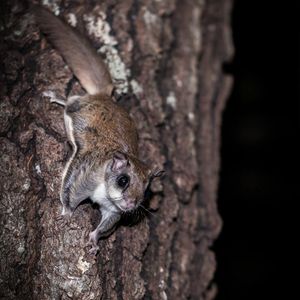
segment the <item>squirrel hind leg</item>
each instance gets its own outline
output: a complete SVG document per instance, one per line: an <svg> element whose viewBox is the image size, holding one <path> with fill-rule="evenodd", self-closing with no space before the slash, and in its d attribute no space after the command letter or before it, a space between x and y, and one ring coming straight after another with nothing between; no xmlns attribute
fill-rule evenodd
<svg viewBox="0 0 300 300"><path fill-rule="evenodd" d="M68 207L64 205L63 204L62 213L61 211L61 216L64 216L71 217L74 212L75 211L70 208L72 207Z"/></svg>
<svg viewBox="0 0 300 300"><path fill-rule="evenodd" d="M64 107L66 106L66 101L61 99L59 99L51 98L50 101L51 103L55 103L60 105Z"/></svg>
<svg viewBox="0 0 300 300"><path fill-rule="evenodd" d="M46 97L50 98L50 103L55 103L60 105L64 107L66 106L67 102L65 100L61 99L60 99L57 97L55 92L51 91L45 91L44 93L43 91L43 96Z"/></svg>
<svg viewBox="0 0 300 300"><path fill-rule="evenodd" d="M63 228L69 225L73 211L63 205L63 208L61 214L58 215L56 219L56 221L59 227L62 228Z"/></svg>

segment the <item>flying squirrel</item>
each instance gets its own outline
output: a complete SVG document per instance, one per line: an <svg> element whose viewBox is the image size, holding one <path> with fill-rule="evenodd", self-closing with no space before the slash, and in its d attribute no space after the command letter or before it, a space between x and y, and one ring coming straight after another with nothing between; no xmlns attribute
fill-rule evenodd
<svg viewBox="0 0 300 300"><path fill-rule="evenodd" d="M68 140L72 147L72 154L63 170L60 197L63 208L62 213L63 217L71 216L80 203L88 198L99 205L101 213L101 220L96 229L89 234L90 253L96 254L99 248L98 243L99 238L107 236L114 231L115 226L120 219L122 213L137 209L144 199L145 192L150 185L153 178L161 176L164 171L153 171L139 159L138 150L138 135L134 122L126 111L114 102L112 95L114 88L109 71L100 57L87 39L63 21L44 8L36 5L32 9L39 28L45 34L47 39L60 53L87 93L83 96L69 96L66 101L57 99L50 100L64 106L64 121Z"/></svg>

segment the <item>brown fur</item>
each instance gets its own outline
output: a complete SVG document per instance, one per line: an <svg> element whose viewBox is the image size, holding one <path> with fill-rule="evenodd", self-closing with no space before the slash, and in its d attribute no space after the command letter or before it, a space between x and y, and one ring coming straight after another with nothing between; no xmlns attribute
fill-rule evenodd
<svg viewBox="0 0 300 300"><path fill-rule="evenodd" d="M103 62L84 37L75 32L72 28L46 10L40 7L35 7L34 12L41 29L45 33L52 44L58 49L81 83L88 93L87 95L70 97L66 102L59 100L53 101L65 106L65 123L68 138L73 148L73 153L66 165L62 180L61 199L64 214L71 214L82 201L89 197L95 202L99 204L102 215L101 221L97 228L90 235L90 241L93 247L92 252L97 248L97 242L100 236L105 236L111 232L119 219L121 211L126 211L138 207L143 200L145 191L151 182L152 178L162 173L153 173L138 157L138 137L135 125L127 112L115 103L111 97L112 87L112 81L108 71ZM120 179L126 177L128 182L124 185L120 184Z"/></svg>
<svg viewBox="0 0 300 300"><path fill-rule="evenodd" d="M111 152L119 151L127 154L131 156L138 156L138 137L135 125L133 121L125 110L112 101L111 98L104 95L98 95L92 96L88 95L76 101L81 103L72 103L79 107L75 112L69 112L67 106L67 114L73 119L74 132L75 140L79 142L80 145L79 154L83 154L90 151L98 152L100 156L105 157Z"/></svg>

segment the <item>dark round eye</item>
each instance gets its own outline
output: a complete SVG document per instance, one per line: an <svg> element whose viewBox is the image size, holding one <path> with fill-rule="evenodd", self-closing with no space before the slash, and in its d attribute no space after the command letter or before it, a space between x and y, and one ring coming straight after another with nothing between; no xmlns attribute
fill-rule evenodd
<svg viewBox="0 0 300 300"><path fill-rule="evenodd" d="M117 179L117 185L122 188L125 188L128 184L130 179L128 175L122 174L124 175L120 175Z"/></svg>

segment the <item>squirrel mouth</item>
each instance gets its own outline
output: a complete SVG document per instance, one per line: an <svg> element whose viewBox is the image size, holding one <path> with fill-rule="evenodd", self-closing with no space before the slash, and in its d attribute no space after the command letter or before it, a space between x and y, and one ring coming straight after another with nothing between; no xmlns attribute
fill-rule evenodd
<svg viewBox="0 0 300 300"><path fill-rule="evenodd" d="M132 211L136 207L134 203L132 202L126 202L126 199L125 202L124 200L122 204L121 202L119 206L121 210L125 212Z"/></svg>

